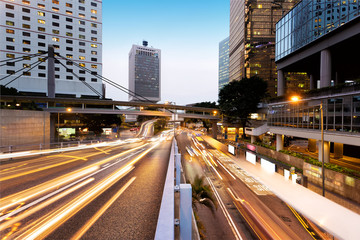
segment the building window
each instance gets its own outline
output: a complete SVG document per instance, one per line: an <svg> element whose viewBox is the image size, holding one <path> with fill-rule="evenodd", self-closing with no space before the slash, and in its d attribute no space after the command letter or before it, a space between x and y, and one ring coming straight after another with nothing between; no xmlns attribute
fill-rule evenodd
<svg viewBox="0 0 360 240"><path fill-rule="evenodd" d="M86 0L79 0L79 3L83 3L84 5L85 1Z"/></svg>
<svg viewBox="0 0 360 240"><path fill-rule="evenodd" d="M44 73L38 73L38 77L46 77L46 74Z"/></svg>
<svg viewBox="0 0 360 240"><path fill-rule="evenodd" d="M70 25L66 25L66 28L68 29L72 29L74 28Z"/></svg>
<svg viewBox="0 0 360 240"><path fill-rule="evenodd" d="M66 32L66 36L72 37L74 35L70 32Z"/></svg>
<svg viewBox="0 0 360 240"><path fill-rule="evenodd" d="M96 62L97 62L97 58L91 58L91 61Z"/></svg>
<svg viewBox="0 0 360 240"><path fill-rule="evenodd" d="M15 50L15 47L14 46L6 45L6 49L9 50Z"/></svg>
<svg viewBox="0 0 360 240"><path fill-rule="evenodd" d="M26 21L30 21L30 17L27 16L23 16L22 19Z"/></svg>
<svg viewBox="0 0 360 240"><path fill-rule="evenodd" d="M66 76L66 79L69 80L73 80L73 76Z"/></svg>
<svg viewBox="0 0 360 240"><path fill-rule="evenodd" d="M23 56L23 60L31 60L31 57L29 56Z"/></svg>
<svg viewBox="0 0 360 240"><path fill-rule="evenodd" d="M54 19L59 19L59 15L57 15L53 14L52 17Z"/></svg>
<svg viewBox="0 0 360 240"><path fill-rule="evenodd" d="M91 78L91 82L97 82L97 78Z"/></svg>
<svg viewBox="0 0 360 240"><path fill-rule="evenodd" d="M29 71L27 72L23 72L23 76L31 76L31 72Z"/></svg>
<svg viewBox="0 0 360 240"><path fill-rule="evenodd" d="M68 61L67 60L66 65L72 66L74 64L70 61Z"/></svg>
<svg viewBox="0 0 360 240"><path fill-rule="evenodd" d="M30 25L28 24L22 24L22 27L28 29L30 29Z"/></svg>
<svg viewBox="0 0 360 240"><path fill-rule="evenodd" d="M29 40L23 40L23 44L30 45L31 43L31 41Z"/></svg>
<svg viewBox="0 0 360 240"><path fill-rule="evenodd" d="M79 63L80 68L81 67L85 67L85 63Z"/></svg>
<svg viewBox="0 0 360 240"><path fill-rule="evenodd" d="M46 30L46 29L42 27L38 27L38 31L45 32Z"/></svg>
<svg viewBox="0 0 360 240"><path fill-rule="evenodd" d="M74 56L70 54L66 54L66 58L71 58L72 60L73 57Z"/></svg>
<svg viewBox="0 0 360 240"><path fill-rule="evenodd" d="M52 37L52 41L59 42L59 38L55 37Z"/></svg>
<svg viewBox="0 0 360 240"><path fill-rule="evenodd" d="M58 0L52 0L53 5L54 4L57 4L58 6L59 2Z"/></svg>
<svg viewBox="0 0 360 240"><path fill-rule="evenodd" d="M85 49L79 49L80 54L81 53L85 53Z"/></svg>
<svg viewBox="0 0 360 240"><path fill-rule="evenodd" d="M93 48L97 48L97 44L91 44L92 49Z"/></svg>
<svg viewBox="0 0 360 240"><path fill-rule="evenodd" d="M46 20L39 19L38 18L38 23L43 24L47 23L44 21Z"/></svg>
<svg viewBox="0 0 360 240"><path fill-rule="evenodd" d="M85 32L85 28L79 28L80 33L81 32Z"/></svg>
<svg viewBox="0 0 360 240"><path fill-rule="evenodd" d="M85 7L81 6L79 6L79 10L85 11Z"/></svg>
<svg viewBox="0 0 360 240"><path fill-rule="evenodd" d="M85 56L79 56L79 60L85 60Z"/></svg>
<svg viewBox="0 0 360 240"><path fill-rule="evenodd" d="M39 33L38 38L41 39L45 39L46 38L45 35L40 35Z"/></svg>
<svg viewBox="0 0 360 240"><path fill-rule="evenodd" d="M91 23L91 27L97 28L97 24L93 23Z"/></svg>
<svg viewBox="0 0 360 240"><path fill-rule="evenodd" d="M96 21L97 19L97 17L93 16L91 16L91 20L92 20Z"/></svg>
<svg viewBox="0 0 360 240"><path fill-rule="evenodd" d="M14 26L14 22L10 21L6 21L6 25L10 26Z"/></svg>
<svg viewBox="0 0 360 240"><path fill-rule="evenodd" d="M58 45L53 45L54 49L60 49L60 46Z"/></svg>
<svg viewBox="0 0 360 240"><path fill-rule="evenodd" d="M15 73L15 71L13 70L7 70L6 74L7 72L7 74L11 74L11 75Z"/></svg>
<svg viewBox="0 0 360 240"><path fill-rule="evenodd" d="M71 15L73 14L72 11L66 10L66 14Z"/></svg>
<svg viewBox="0 0 360 240"><path fill-rule="evenodd" d="M97 31L95 30L91 30L92 35L93 34L97 34Z"/></svg>
<svg viewBox="0 0 360 240"><path fill-rule="evenodd" d="M72 4L68 3L66 3L66 7L72 8Z"/></svg>
<svg viewBox="0 0 360 240"><path fill-rule="evenodd" d="M60 68L59 67L55 67L55 71L60 71Z"/></svg>
<svg viewBox="0 0 360 240"><path fill-rule="evenodd" d="M80 33L79 38L81 39L85 39L85 35L81 35Z"/></svg>
<svg viewBox="0 0 360 240"><path fill-rule="evenodd" d="M31 65L29 64L23 64L23 68L30 68Z"/></svg>
<svg viewBox="0 0 360 240"><path fill-rule="evenodd" d="M79 17L80 17L84 18L85 16L85 14L79 13Z"/></svg>
<svg viewBox="0 0 360 240"><path fill-rule="evenodd" d="M52 6L52 10L56 12L60 11L59 10L59 8L53 7Z"/></svg>
<svg viewBox="0 0 360 240"><path fill-rule="evenodd" d="M95 37L91 37L92 42L93 41L97 41L97 38Z"/></svg>
<svg viewBox="0 0 360 240"><path fill-rule="evenodd" d="M31 34L28 32L22 32L22 35L27 37L31 37Z"/></svg>
<svg viewBox="0 0 360 240"><path fill-rule="evenodd" d="M16 32L12 29L6 29L6 33L13 34Z"/></svg>
<svg viewBox="0 0 360 240"><path fill-rule="evenodd" d="M86 80L85 77L79 77L80 82L81 81L85 81Z"/></svg>
<svg viewBox="0 0 360 240"><path fill-rule="evenodd" d="M9 42L15 42L15 38L10 37L6 37L6 41Z"/></svg>
<svg viewBox="0 0 360 240"><path fill-rule="evenodd" d="M93 55L97 55L97 51L91 51L92 56Z"/></svg>
<svg viewBox="0 0 360 240"><path fill-rule="evenodd" d="M91 9L91 13L96 14L97 14L97 10L93 9Z"/></svg>
<svg viewBox="0 0 360 240"><path fill-rule="evenodd" d="M96 69L97 69L97 65L92 64L91 67L91 68Z"/></svg>
<svg viewBox="0 0 360 240"><path fill-rule="evenodd" d="M73 69L68 69L70 68L66 69L66 72L73 72Z"/></svg>
<svg viewBox="0 0 360 240"><path fill-rule="evenodd" d="M14 18L14 14L12 13L10 13L6 12L6 17L9 17Z"/></svg>
<svg viewBox="0 0 360 240"><path fill-rule="evenodd" d="M71 22L73 22L73 19L71 18L66 18L66 21Z"/></svg>
<svg viewBox="0 0 360 240"><path fill-rule="evenodd" d="M6 4L5 7L9 9L14 10L14 6L12 5Z"/></svg>
<svg viewBox="0 0 360 240"><path fill-rule="evenodd" d="M59 30L52 29L54 30L51 31L55 34L59 34Z"/></svg>
<svg viewBox="0 0 360 240"><path fill-rule="evenodd" d="M85 25L85 21L81 20L79 20L79 24L81 25Z"/></svg>
<svg viewBox="0 0 360 240"><path fill-rule="evenodd" d="M71 47L66 47L66 50L69 51L73 51L73 48Z"/></svg>
<svg viewBox="0 0 360 240"><path fill-rule="evenodd" d="M91 2L91 6L97 7L97 4L95 2Z"/></svg>
<svg viewBox="0 0 360 240"><path fill-rule="evenodd" d="M58 79L60 78L60 75L55 75L55 78Z"/></svg>
<svg viewBox="0 0 360 240"><path fill-rule="evenodd" d="M79 42L80 47L81 46L85 46L85 42Z"/></svg>
<svg viewBox="0 0 360 240"><path fill-rule="evenodd" d="M9 66L15 66L15 62L6 62L6 65Z"/></svg>
<svg viewBox="0 0 360 240"><path fill-rule="evenodd" d="M31 49L27 48L23 48L23 52L29 53L30 51L31 53Z"/></svg>
<svg viewBox="0 0 360 240"><path fill-rule="evenodd" d="M52 22L52 26L59 27L60 24L56 22Z"/></svg>
<svg viewBox="0 0 360 240"><path fill-rule="evenodd" d="M39 64L38 69L45 70L46 70L46 66L40 65Z"/></svg>
<svg viewBox="0 0 360 240"><path fill-rule="evenodd" d="M26 0L22 0L22 3L28 5L30 5L30 1Z"/></svg>
<svg viewBox="0 0 360 240"><path fill-rule="evenodd" d="M26 13L30 13L30 9L24 8L22 8L22 11ZM45 6L44 7L45 9Z"/></svg>
<svg viewBox="0 0 360 240"><path fill-rule="evenodd" d="M46 45L46 44L42 42L38 42L38 46L41 47L45 47Z"/></svg>
<svg viewBox="0 0 360 240"><path fill-rule="evenodd" d="M38 8L40 8L45 9L45 5L43 4L38 4Z"/></svg>
<svg viewBox="0 0 360 240"><path fill-rule="evenodd" d="M13 54L7 53L6 56L8 58L15 58L15 54Z"/></svg>
<svg viewBox="0 0 360 240"><path fill-rule="evenodd" d="M79 74L85 74L85 70L79 70Z"/></svg>
<svg viewBox="0 0 360 240"><path fill-rule="evenodd" d="M66 43L69 44L73 44L73 41L72 40L68 40L67 38Z"/></svg>
<svg viewBox="0 0 360 240"><path fill-rule="evenodd" d="M45 12L39 11L38 10L38 15L41 16L45 16Z"/></svg>

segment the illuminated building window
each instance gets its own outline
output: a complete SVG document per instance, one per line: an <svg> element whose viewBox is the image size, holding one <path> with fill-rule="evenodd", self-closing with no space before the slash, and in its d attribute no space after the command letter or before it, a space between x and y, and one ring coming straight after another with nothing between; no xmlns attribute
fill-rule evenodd
<svg viewBox="0 0 360 240"><path fill-rule="evenodd" d="M22 27L28 29L30 29L30 25L28 24L22 24Z"/></svg>
<svg viewBox="0 0 360 240"><path fill-rule="evenodd" d="M31 41L29 40L23 40L23 44L30 45L31 43Z"/></svg>
<svg viewBox="0 0 360 240"><path fill-rule="evenodd" d="M56 12L60 11L59 10L59 8L53 7L52 6L52 10Z"/></svg>
<svg viewBox="0 0 360 240"><path fill-rule="evenodd" d="M14 22L10 21L6 21L6 25L13 26L14 26Z"/></svg>
<svg viewBox="0 0 360 240"><path fill-rule="evenodd" d="M84 5L85 1L86 0L79 0L79 3L83 3Z"/></svg>
<svg viewBox="0 0 360 240"><path fill-rule="evenodd" d="M38 31L45 32L45 28L41 27L38 27Z"/></svg>
<svg viewBox="0 0 360 240"><path fill-rule="evenodd" d="M72 37L74 35L70 32L66 32L66 36Z"/></svg>
<svg viewBox="0 0 360 240"><path fill-rule="evenodd" d="M85 60L85 57L83 56L79 56L79 60Z"/></svg>
<svg viewBox="0 0 360 240"><path fill-rule="evenodd" d="M97 69L97 65L91 65L91 68Z"/></svg>
<svg viewBox="0 0 360 240"><path fill-rule="evenodd" d="M93 16L91 16L91 20L92 20L96 21L97 19L97 17Z"/></svg>
<svg viewBox="0 0 360 240"><path fill-rule="evenodd" d="M97 38L95 37L91 37L92 42L93 41L97 41Z"/></svg>
<svg viewBox="0 0 360 240"><path fill-rule="evenodd" d="M25 52L29 53L31 50L28 48L23 48L23 52Z"/></svg>
<svg viewBox="0 0 360 240"><path fill-rule="evenodd" d="M15 42L15 38L10 37L6 37L6 41L9 42Z"/></svg>
<svg viewBox="0 0 360 240"><path fill-rule="evenodd" d="M52 41L59 42L59 38L55 37L52 37Z"/></svg>
<svg viewBox="0 0 360 240"><path fill-rule="evenodd" d="M91 44L92 49L93 48L97 48L97 44Z"/></svg>
<svg viewBox="0 0 360 240"><path fill-rule="evenodd" d="M29 64L23 64L23 68L30 68L31 65Z"/></svg>
<svg viewBox="0 0 360 240"><path fill-rule="evenodd" d="M45 9L45 5L43 4L38 4L38 8L40 8Z"/></svg>
<svg viewBox="0 0 360 240"><path fill-rule="evenodd" d="M55 34L59 34L59 30L55 30L55 29L51 31Z"/></svg>
<svg viewBox="0 0 360 240"><path fill-rule="evenodd" d="M38 10L38 15L41 16L45 16L45 12L39 11Z"/></svg>
<svg viewBox="0 0 360 240"><path fill-rule="evenodd" d="M72 8L72 4L68 3L66 3L66 7Z"/></svg>
<svg viewBox="0 0 360 240"><path fill-rule="evenodd" d="M86 14L83 14L79 13L79 17L83 17L84 19L85 15Z"/></svg>
<svg viewBox="0 0 360 240"><path fill-rule="evenodd" d="M22 3L28 5L30 5L30 1L26 0L22 0Z"/></svg>
<svg viewBox="0 0 360 240"><path fill-rule="evenodd" d="M79 24L81 25L85 25L85 21L81 20L79 20Z"/></svg>
<svg viewBox="0 0 360 240"><path fill-rule="evenodd" d="M81 39L85 39L85 35L81 35L80 33L79 38Z"/></svg>
<svg viewBox="0 0 360 240"><path fill-rule="evenodd" d="M73 14L72 11L66 10L66 14L71 15Z"/></svg>
<svg viewBox="0 0 360 240"><path fill-rule="evenodd" d="M83 63L79 63L79 66L84 67L85 67L85 64Z"/></svg>
<svg viewBox="0 0 360 240"><path fill-rule="evenodd" d="M97 14L97 10L93 9L91 9L91 13L96 14Z"/></svg>
<svg viewBox="0 0 360 240"><path fill-rule="evenodd" d="M69 54L68 55L67 53L66 58L71 58L72 60L73 56L74 55Z"/></svg>
<svg viewBox="0 0 360 240"><path fill-rule="evenodd" d="M91 23L91 27L97 28L97 24L93 23Z"/></svg>
<svg viewBox="0 0 360 240"><path fill-rule="evenodd" d="M44 21L46 20L39 19L38 18L38 23L43 24L47 23Z"/></svg>
<svg viewBox="0 0 360 240"><path fill-rule="evenodd" d="M97 55L97 51L91 51L92 56L93 55Z"/></svg>
<svg viewBox="0 0 360 240"><path fill-rule="evenodd" d="M59 2L58 0L52 0L53 5L54 4L57 4L58 6Z"/></svg>

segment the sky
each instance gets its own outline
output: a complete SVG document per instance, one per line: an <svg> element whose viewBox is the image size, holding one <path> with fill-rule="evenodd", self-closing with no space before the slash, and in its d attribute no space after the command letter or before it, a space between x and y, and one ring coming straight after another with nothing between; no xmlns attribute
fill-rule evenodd
<svg viewBox="0 0 360 240"><path fill-rule="evenodd" d="M105 0L102 5L103 23L103 76L108 78L127 88L128 88L128 54L133 44L142 45L143 40L148 41L150 47L161 49L161 102L169 101L181 105L205 101L218 101L218 60L219 42L229 36L229 0ZM128 95L108 85L106 85L106 97L116 100L128 101Z"/></svg>

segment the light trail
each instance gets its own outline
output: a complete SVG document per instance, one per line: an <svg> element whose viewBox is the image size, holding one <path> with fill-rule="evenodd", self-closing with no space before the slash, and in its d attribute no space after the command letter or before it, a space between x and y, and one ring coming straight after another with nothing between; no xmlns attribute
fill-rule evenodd
<svg viewBox="0 0 360 240"><path fill-rule="evenodd" d="M235 180L236 180L236 177L226 168L225 167L222 163L221 165L221 162L218 160L217 159L218 162L229 175Z"/></svg>
<svg viewBox="0 0 360 240"><path fill-rule="evenodd" d="M81 194L77 197L60 208L47 216L38 221L35 225L19 236L15 239L25 239L29 240L45 238L48 235L67 220L87 205L102 193L118 181L132 170L135 168L128 165L115 172L96 184L90 189Z"/></svg>
<svg viewBox="0 0 360 240"><path fill-rule="evenodd" d="M71 239L72 240L77 240L81 238L91 227L103 214L117 199L133 182L134 180L135 182L136 177L133 177L105 204L104 205L91 219L87 221L85 225L77 232L74 235Z"/></svg>

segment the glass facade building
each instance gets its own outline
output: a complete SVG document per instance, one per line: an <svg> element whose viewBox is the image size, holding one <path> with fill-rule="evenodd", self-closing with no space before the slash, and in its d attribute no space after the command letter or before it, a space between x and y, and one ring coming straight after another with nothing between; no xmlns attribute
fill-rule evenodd
<svg viewBox="0 0 360 240"><path fill-rule="evenodd" d="M219 92L229 81L229 37L227 37L227 38L220 42L219 45Z"/></svg>
<svg viewBox="0 0 360 240"><path fill-rule="evenodd" d="M229 51L229 75L230 81L235 80L240 80L245 77L249 78L256 75L264 80L268 83L268 89L270 96L275 97L277 93L276 86L277 75L275 61L275 24L282 16L283 11L288 11L294 6L297 1L287 0L279 1L263 0L256 1L244 0L230 0L230 28Z"/></svg>
<svg viewBox="0 0 360 240"><path fill-rule="evenodd" d="M150 47L133 45L133 46L129 54L129 89L137 95L144 97L149 100L156 102L160 101L160 77L161 51ZM140 99L133 96L129 94L129 101L139 101Z"/></svg>
<svg viewBox="0 0 360 240"><path fill-rule="evenodd" d="M275 60L277 61L320 37L359 16L360 1L356 0L304 0L300 2L276 24L276 45Z"/></svg>

